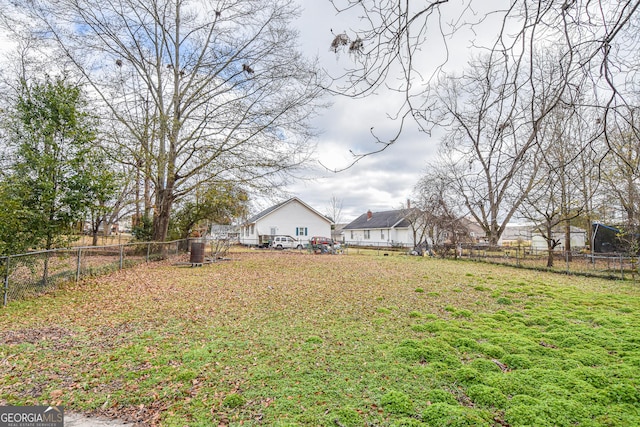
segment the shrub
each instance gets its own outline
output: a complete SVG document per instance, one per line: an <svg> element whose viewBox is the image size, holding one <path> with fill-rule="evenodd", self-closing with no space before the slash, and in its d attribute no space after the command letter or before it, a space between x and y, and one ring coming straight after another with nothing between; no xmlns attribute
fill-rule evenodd
<svg viewBox="0 0 640 427"><path fill-rule="evenodd" d="M506 297L499 297L496 302L499 304L504 305L512 305L512 300Z"/></svg>

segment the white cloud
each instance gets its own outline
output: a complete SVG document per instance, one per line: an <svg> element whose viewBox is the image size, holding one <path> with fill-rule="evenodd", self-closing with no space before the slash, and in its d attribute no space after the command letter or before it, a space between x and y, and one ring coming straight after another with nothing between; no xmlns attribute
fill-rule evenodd
<svg viewBox="0 0 640 427"><path fill-rule="evenodd" d="M438 139L419 132L410 118L403 132L397 142L382 152L364 158L343 172L331 173L319 167L310 175L311 179L298 181L288 186L287 190L321 212L326 213L332 195L343 201L343 221L349 221L370 209L374 211L396 209L411 196L412 190L423 172L427 161L437 151ZM318 161L331 170L344 168L353 162L354 158L349 151L360 154L378 150L382 146L377 144L371 130L382 140L387 140L395 136L400 124L389 117L401 104L402 100L388 92L380 95L359 99L336 96L330 100L334 103L316 119L315 125L322 133L317 140ZM336 71L351 60L345 52L339 56L329 50L332 37L331 28L337 34L357 25L341 15L336 15L330 2L304 2L304 12L299 22L302 49L309 55L318 55L322 66Z"/></svg>

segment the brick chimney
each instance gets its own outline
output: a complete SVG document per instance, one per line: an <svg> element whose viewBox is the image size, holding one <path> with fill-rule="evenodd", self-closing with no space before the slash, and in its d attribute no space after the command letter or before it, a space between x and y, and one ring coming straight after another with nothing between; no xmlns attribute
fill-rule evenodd
<svg viewBox="0 0 640 427"><path fill-rule="evenodd" d="M372 214L371 210L368 210L367 213L367 220L370 220L371 219L373 214Z"/></svg>

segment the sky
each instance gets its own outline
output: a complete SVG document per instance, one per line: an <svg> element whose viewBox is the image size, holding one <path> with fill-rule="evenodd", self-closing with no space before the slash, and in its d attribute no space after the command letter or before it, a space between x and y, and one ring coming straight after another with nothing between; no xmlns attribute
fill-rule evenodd
<svg viewBox="0 0 640 427"><path fill-rule="evenodd" d="M379 148L371 134L372 126L377 135L390 137L397 132L399 123L388 118L388 114L393 113L396 105L387 94L356 100L342 96L332 96L328 98L332 105L321 112L313 124L321 133L316 139L318 160L305 174L308 178L295 181L286 188L290 195L296 196L323 214L329 213L332 196L342 203L340 222L349 222L368 210L379 211L397 209L411 197L414 187L425 170L426 161L437 151L438 140L418 131L414 123L410 122L397 142L382 152L364 158L345 171L334 173L325 169L340 170L352 163L354 159L349 150L359 153L369 152ZM333 38L331 30L339 34L355 24L336 14L328 0L320 1L301 0L303 12L298 22L302 49L307 56L318 56L321 67L336 71L351 60L345 52L338 56L328 48Z"/></svg>

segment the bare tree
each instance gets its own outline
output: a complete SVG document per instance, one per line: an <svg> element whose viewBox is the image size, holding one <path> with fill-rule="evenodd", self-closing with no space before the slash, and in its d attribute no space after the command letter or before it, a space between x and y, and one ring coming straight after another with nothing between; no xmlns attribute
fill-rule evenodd
<svg viewBox="0 0 640 427"><path fill-rule="evenodd" d="M296 49L297 35L289 26L298 12L292 0L259 1L255 0L212 1L188 0L42 0L17 3L8 18L15 28L37 32L43 43L41 51L80 73L90 86L105 115L113 119L113 129L124 128L132 144L117 146L127 161L137 166L153 186L154 202L153 239L165 240L172 204L201 184L231 181L255 186L273 187L285 181L288 173L308 160L312 146L309 142L314 133L309 124L320 93L319 74L315 64L304 59Z"/></svg>
<svg viewBox="0 0 640 427"><path fill-rule="evenodd" d="M427 213L418 206L412 206L411 202L408 198L407 203L400 206L400 210L402 218L409 223L412 240L414 248L424 244L428 235L428 225L429 225Z"/></svg>
<svg viewBox="0 0 640 427"><path fill-rule="evenodd" d="M526 62L521 56L516 60L493 53L479 58L460 76L443 77L438 86L438 100L443 111L435 120L446 129L446 133L441 145L441 159L439 169L451 180L451 184L460 195L470 215L484 230L490 245L496 245L506 226L535 182L540 153L542 149L540 131L549 115L561 101L568 89L568 85L556 85L556 78L562 79L563 71L568 66L562 58L547 53L544 57L532 51Z"/></svg>
<svg viewBox="0 0 640 427"><path fill-rule="evenodd" d="M634 121L637 120L638 110L632 110L620 117L626 117L625 123L618 123L615 130L611 130L607 143L613 148L603 163L604 166L601 175L605 184L605 191L615 197L612 207L617 207L617 212L613 214L620 229L620 237L627 245L630 251L637 253L640 249L640 135L635 131L636 127Z"/></svg>
<svg viewBox="0 0 640 427"><path fill-rule="evenodd" d="M334 224L340 224L342 217L343 204L343 200L337 197L336 195L332 195L329 200L329 204L327 207L326 216L332 220Z"/></svg>
<svg viewBox="0 0 640 427"><path fill-rule="evenodd" d="M583 172L581 163L577 161L585 147L579 142L576 120L578 116L573 108L567 106L567 108L557 109L551 114L540 129L538 137L541 141L541 148L538 152L539 159L539 169L534 182L524 194L521 210L522 216L535 224L535 228L547 243L547 267L553 267L555 248L563 244L562 239L557 237L561 228L564 232L564 248L568 261L571 255L571 221L583 214L585 200L579 195L582 182L579 177Z"/></svg>
<svg viewBox="0 0 640 427"><path fill-rule="evenodd" d="M588 78L597 92L595 103L600 109L601 130L608 141L608 122L615 120L621 106L629 106L629 95L637 91L638 78L637 53L640 43L639 21L640 0L628 0L612 2L607 0L559 0L532 2L527 0L485 2L477 0L465 0L454 2L447 0L430 0L421 2L373 0L330 0L336 10L343 15L352 15L359 18L353 28L335 32L330 48L336 51L347 51L353 59L352 66L336 77L333 86L336 93L354 97L365 96L388 89L402 94L404 101L398 110L389 112L392 118L399 120L399 133L406 118L413 117L427 133L434 121L428 120L441 109L433 96L431 82L450 65L456 68L462 45L464 52L503 56L524 64L530 60L533 52L554 48L563 65L547 89L559 94L567 84L577 84L575 78ZM400 139L396 135L384 141L376 139L383 146L368 153L356 153L354 162L365 156L385 149ZM514 91L528 90L527 86L515 85ZM553 110L557 105L552 102L547 107Z"/></svg>
<svg viewBox="0 0 640 427"><path fill-rule="evenodd" d="M459 256L455 249L459 244L466 243L469 238L469 231L465 224L465 211L457 209L460 205L456 202L449 180L435 168L428 171L420 180L414 189L415 195L415 204L421 214L421 220L423 224L424 239L428 238L431 242L431 247L435 253L444 256L453 248L455 257Z"/></svg>

